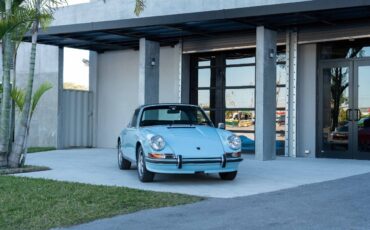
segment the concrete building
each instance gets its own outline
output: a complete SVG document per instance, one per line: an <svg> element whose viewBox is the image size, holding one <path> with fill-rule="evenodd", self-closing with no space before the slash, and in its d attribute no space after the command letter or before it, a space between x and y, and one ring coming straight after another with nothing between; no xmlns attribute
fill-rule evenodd
<svg viewBox="0 0 370 230"><path fill-rule="evenodd" d="M50 65L40 64L38 71L41 76L49 74L55 84L54 99L48 105L52 127L47 130L54 139L47 141L61 148L74 147L115 147L117 134L127 124L134 109L141 104L161 102L180 102L198 104L205 109L214 123L226 123L226 127L242 137L244 151L255 153L257 159L265 160L274 159L277 154L291 156L370 159L370 58L370 0L330 0L322 1L300 0L267 0L263 1L247 0L148 0L144 11L138 18L133 14L134 1L122 0L105 0L62 8L57 11L52 25L47 31L39 33L39 41L45 51L38 54L40 59L52 60ZM67 92L62 89L63 46L90 50L90 92ZM32 127L32 140L41 144L45 143L33 139L43 137L41 124L38 128ZM45 107L37 113L48 112Z"/></svg>

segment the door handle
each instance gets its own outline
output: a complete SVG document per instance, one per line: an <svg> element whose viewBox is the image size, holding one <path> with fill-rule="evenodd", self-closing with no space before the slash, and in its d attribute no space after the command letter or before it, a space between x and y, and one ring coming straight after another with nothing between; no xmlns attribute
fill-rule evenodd
<svg viewBox="0 0 370 230"><path fill-rule="evenodd" d="M350 116L352 109L347 109L346 114L346 120L348 121L352 120L350 118Z"/></svg>
<svg viewBox="0 0 370 230"><path fill-rule="evenodd" d="M359 121L361 118L361 113L360 109L355 109L356 113L356 117L355 121Z"/></svg>

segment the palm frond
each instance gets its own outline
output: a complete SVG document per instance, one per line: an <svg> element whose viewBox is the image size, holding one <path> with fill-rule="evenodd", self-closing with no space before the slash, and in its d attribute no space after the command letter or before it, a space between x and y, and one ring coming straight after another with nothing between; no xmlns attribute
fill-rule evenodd
<svg viewBox="0 0 370 230"><path fill-rule="evenodd" d="M134 12L138 17L143 10L144 10L145 6L145 0L136 0Z"/></svg>
<svg viewBox="0 0 370 230"><path fill-rule="evenodd" d="M14 101L16 105L20 112L21 111L22 111L24 106L25 100L25 91L23 89L17 88L16 87L12 89L11 93L11 97Z"/></svg>
<svg viewBox="0 0 370 230"><path fill-rule="evenodd" d="M20 29L17 33L19 34L20 31L24 31L24 27L30 28L30 25L37 15L35 11L33 10L22 7L17 7L8 18L2 18L0 21L0 40L5 34L9 33L13 33L16 30Z"/></svg>
<svg viewBox="0 0 370 230"><path fill-rule="evenodd" d="M35 92L32 98L31 113L31 118L36 108L39 101L44 94L45 93L53 87L51 83L47 82L46 82L42 84L41 84L37 90Z"/></svg>

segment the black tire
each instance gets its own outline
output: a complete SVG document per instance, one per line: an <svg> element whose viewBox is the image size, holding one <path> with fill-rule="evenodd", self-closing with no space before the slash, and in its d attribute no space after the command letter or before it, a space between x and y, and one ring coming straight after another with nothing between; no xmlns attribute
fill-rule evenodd
<svg viewBox="0 0 370 230"><path fill-rule="evenodd" d="M155 173L151 172L147 170L146 165L144 153L142 147L140 146L137 151L137 167L138 177L141 182L152 182L154 179Z"/></svg>
<svg viewBox="0 0 370 230"><path fill-rule="evenodd" d="M235 179L236 175L237 175L237 171L235 171L231 172L219 173L220 178L223 180L230 180L230 181Z"/></svg>
<svg viewBox="0 0 370 230"><path fill-rule="evenodd" d="M118 163L119 169L124 170L129 170L131 167L131 163L130 161L125 159L123 156L123 154L121 150L121 142L119 139L118 141L117 147L118 151Z"/></svg>

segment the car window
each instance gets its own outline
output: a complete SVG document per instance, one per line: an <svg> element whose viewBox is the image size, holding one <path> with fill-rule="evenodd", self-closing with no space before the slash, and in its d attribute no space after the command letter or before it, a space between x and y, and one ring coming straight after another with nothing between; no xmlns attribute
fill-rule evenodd
<svg viewBox="0 0 370 230"><path fill-rule="evenodd" d="M136 127L138 117L140 110L141 109L136 109L132 118L130 125L130 127Z"/></svg>
<svg viewBox="0 0 370 230"><path fill-rule="evenodd" d="M144 110L140 122L140 126L165 125L185 124L194 125L207 125L212 126L212 124L201 109L193 106L157 106L155 107L149 107Z"/></svg>

